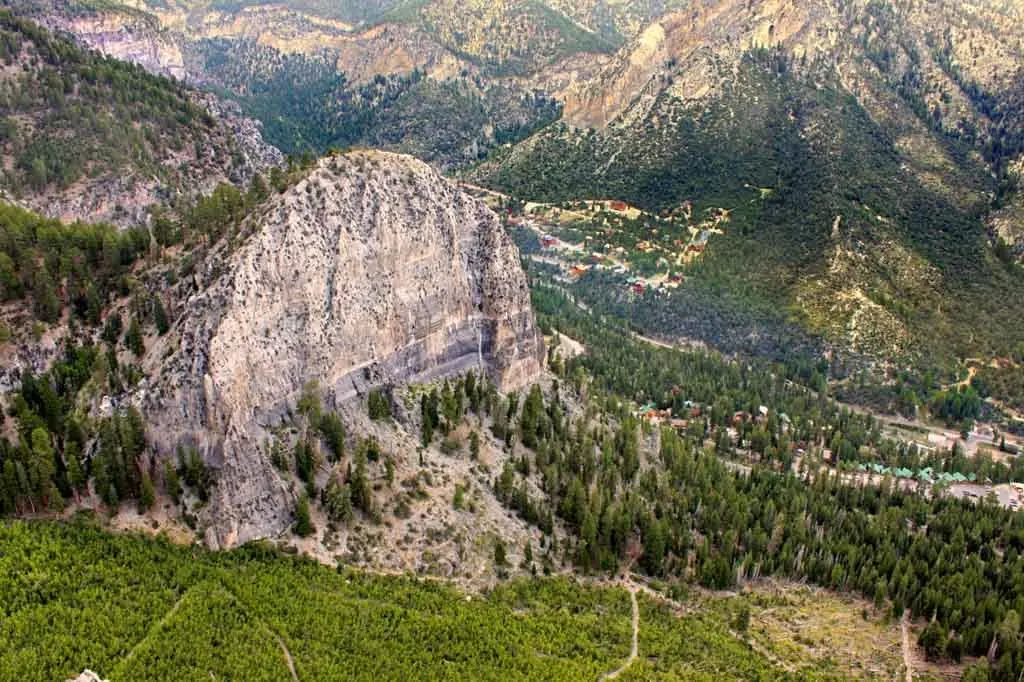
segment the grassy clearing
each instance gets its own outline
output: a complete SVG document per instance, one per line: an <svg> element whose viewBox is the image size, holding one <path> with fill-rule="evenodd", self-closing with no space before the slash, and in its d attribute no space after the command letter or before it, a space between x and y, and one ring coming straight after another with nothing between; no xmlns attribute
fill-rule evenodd
<svg viewBox="0 0 1024 682"><path fill-rule="evenodd" d="M755 646L789 669L830 674L843 679L879 678L894 680L902 669L899 623L889 621L883 614L876 615L868 602L811 587L768 583L720 606L728 611L735 611L743 604L749 605L751 612L750 637Z"/></svg>

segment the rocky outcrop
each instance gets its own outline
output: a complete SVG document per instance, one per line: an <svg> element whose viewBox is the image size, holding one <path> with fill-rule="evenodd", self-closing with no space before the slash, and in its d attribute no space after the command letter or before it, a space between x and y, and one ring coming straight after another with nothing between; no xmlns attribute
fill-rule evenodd
<svg viewBox="0 0 1024 682"><path fill-rule="evenodd" d="M54 12L43 17L43 23L52 29L66 31L78 37L84 44L107 55L142 66L150 72L186 81L188 76L183 55L179 45L149 14L125 9L121 11L102 12L98 11L69 16Z"/></svg>
<svg viewBox="0 0 1024 682"><path fill-rule="evenodd" d="M86 668L77 678L67 680L67 682L106 682L98 674Z"/></svg>
<svg viewBox="0 0 1024 682"><path fill-rule="evenodd" d="M284 154L276 147L266 142L263 136L262 122L246 116L238 103L230 100L222 99L211 93L196 91L193 99L210 114L220 127L230 134L234 151L239 161L229 174L229 180L241 185L247 185L255 174L265 172L275 166L283 166L285 159Z"/></svg>
<svg viewBox="0 0 1024 682"><path fill-rule="evenodd" d="M221 548L277 533L289 527L294 503L261 447L270 429L282 421L308 381L316 380L335 405L360 398L373 387L421 382L471 369L485 371L504 390L518 389L536 379L544 356L517 250L492 212L413 158L378 152L359 152L322 160L306 178L267 204L253 220L243 244L230 254L225 248L207 260L200 292L188 301L172 335L151 351L153 383L143 401L157 449L170 455L180 443L197 447L216 472L216 487L205 515L208 543Z"/></svg>
<svg viewBox="0 0 1024 682"><path fill-rule="evenodd" d="M69 187L49 186L43 190L23 195L20 202L33 211L68 222L83 220L90 222L107 222L120 226L145 224L154 205L171 203L180 198L191 200L210 193L221 183L234 184L244 189L256 174L267 174L272 167L284 164L284 153L263 139L261 122L243 115L238 103L221 100L210 93L192 92L192 100L210 115L215 124L179 151L164 147L158 149L160 166L166 171L162 178L126 162L115 172L110 171L84 176Z"/></svg>

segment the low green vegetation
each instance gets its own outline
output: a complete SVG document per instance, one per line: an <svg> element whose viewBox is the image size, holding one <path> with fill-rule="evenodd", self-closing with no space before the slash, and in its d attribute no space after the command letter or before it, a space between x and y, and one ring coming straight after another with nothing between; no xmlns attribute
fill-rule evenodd
<svg viewBox="0 0 1024 682"><path fill-rule="evenodd" d="M334 570L308 560L291 558L257 545L220 555L127 535L109 535L86 524L8 522L0 525L0 599L5 605L5 617L0 623L0 669L5 679L36 680L66 679L88 666L114 682L177 679L287 680L287 652L300 679L405 680L411 676L421 679L528 679L593 680L627 657L630 638L629 596L620 590L589 588L563 580L514 581L480 597L469 598L444 584Z"/></svg>
<svg viewBox="0 0 1024 682"><path fill-rule="evenodd" d="M7 613L0 625L0 670L5 678L33 681L69 678L87 666L113 682L176 679L288 680L292 666L298 679L373 679L592 680L626 663L631 641L631 605L626 591L560 578L511 580L478 595L467 595L438 582L373 575L329 567L255 543L224 554L173 545L164 540L103 532L84 515L71 522L0 522L0 593ZM844 679L858 656L842 653L839 658L789 654L784 671L770 661L784 651L784 643L759 634L763 624L779 622L778 607L790 604L794 597L708 597L673 589L680 602L639 594L639 657L623 670L622 679L763 680ZM853 606L831 606L829 624L860 619Z"/></svg>
<svg viewBox="0 0 1024 682"><path fill-rule="evenodd" d="M175 604L147 630L144 638L136 643L128 654L118 661L109 674L110 680L158 680L199 678L205 670L219 678L234 679L284 680L290 676L286 660L274 634L257 618L250 615L243 604L219 581L214 579L197 583L186 591ZM187 642L188 646L174 645Z"/></svg>
<svg viewBox="0 0 1024 682"><path fill-rule="evenodd" d="M729 624L716 613L696 611L681 618L674 615L670 606L645 595L639 595L641 631L640 629L638 660L617 679L636 681L659 679L673 680L680 679L711 682L717 680L737 680L828 679L818 671L790 675L765 667L765 658L730 630Z"/></svg>

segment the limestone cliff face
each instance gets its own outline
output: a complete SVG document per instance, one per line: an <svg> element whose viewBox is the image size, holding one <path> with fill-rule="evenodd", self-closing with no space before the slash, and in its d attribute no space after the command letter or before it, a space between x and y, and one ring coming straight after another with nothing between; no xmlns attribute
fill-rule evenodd
<svg viewBox="0 0 1024 682"><path fill-rule="evenodd" d="M105 13L97 12L68 18L55 13L46 17L44 23L55 29L67 31L75 35L88 46L112 57L141 65L150 72L182 80L189 78L180 46L144 13Z"/></svg>
<svg viewBox="0 0 1024 682"><path fill-rule="evenodd" d="M502 390L520 389L539 374L543 352L517 250L491 211L447 182L423 163L408 157L376 152L361 152L322 160L309 176L266 206L237 251L210 257L204 276L210 283L190 299L167 343L177 346L166 359L155 360L151 371L160 373L143 401L158 449L170 454L179 443L194 443L217 473L216 485L206 517L208 543L223 547L278 533L289 526L294 502L261 448L267 433L296 402L304 384L314 379L336 404L351 400L377 386L424 381L474 368L490 373ZM157 347L149 357L161 358L166 351Z"/></svg>
<svg viewBox="0 0 1024 682"><path fill-rule="evenodd" d="M973 81L988 92L1004 97L1021 81L1021 46L1024 6L1019 0L997 4L976 0L891 0L882 7L867 0L756 0L711 0L699 3L670 1L630 33L633 37L589 82L579 83L565 95L564 119L580 130L640 120L665 93L682 102L699 101L732 83L738 63L751 48L779 49L798 65L831 66L871 115L884 117L900 103L878 102L867 81L878 78L876 60L887 76L920 82L923 102L948 130L956 130L961 121L984 128L984 117L974 110L962 83ZM643 2L623 3L634 10L654 10ZM883 45L888 57L877 59Z"/></svg>

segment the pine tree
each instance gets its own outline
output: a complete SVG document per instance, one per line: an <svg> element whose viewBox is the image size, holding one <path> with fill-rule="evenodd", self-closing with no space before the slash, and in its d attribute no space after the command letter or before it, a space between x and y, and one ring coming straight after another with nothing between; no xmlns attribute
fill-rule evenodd
<svg viewBox="0 0 1024 682"><path fill-rule="evenodd" d="M319 390L319 383L315 380L311 380L304 385L301 396L297 405L298 412L307 417L309 424L315 427L319 424L321 413L321 402Z"/></svg>
<svg viewBox="0 0 1024 682"><path fill-rule="evenodd" d="M329 517L336 522L347 522L352 518L353 512L351 489L348 484L341 485L335 476L333 476L324 491L323 496L325 508Z"/></svg>
<svg viewBox="0 0 1024 682"><path fill-rule="evenodd" d="M140 513L144 513L152 507L155 501L155 490L153 482L148 471L143 470L141 480L141 489L138 508Z"/></svg>
<svg viewBox="0 0 1024 682"><path fill-rule="evenodd" d="M422 444L425 448L432 442L435 429L437 425L438 417L436 409L436 403L427 395L423 395L420 402L421 414L421 434Z"/></svg>
<svg viewBox="0 0 1024 682"><path fill-rule="evenodd" d="M137 317L133 317L125 337L125 343L128 349L137 357L141 357L145 351L145 347L141 327Z"/></svg>
<svg viewBox="0 0 1024 682"><path fill-rule="evenodd" d="M60 316L62 306L57 294L56 286L45 264L38 269L33 285L34 311L37 318L45 322L55 322Z"/></svg>
<svg viewBox="0 0 1024 682"><path fill-rule="evenodd" d="M315 479L315 470L312 444L305 440L300 439L296 444L294 451L295 472L302 481L308 484Z"/></svg>
<svg viewBox="0 0 1024 682"><path fill-rule="evenodd" d="M128 460L134 460L141 456L145 449L145 423L142 414L135 406L130 406L124 418L120 423L121 429L121 443Z"/></svg>
<svg viewBox="0 0 1024 682"><path fill-rule="evenodd" d="M366 448L365 443L357 449L355 460L355 470L350 480L351 489L353 502L356 507L366 513L372 513L372 492L368 478L367 471L367 465Z"/></svg>
<svg viewBox="0 0 1024 682"><path fill-rule="evenodd" d="M122 319L120 313L116 311L108 316L104 326L102 337L108 344L115 345L120 338L122 331Z"/></svg>
<svg viewBox="0 0 1024 682"><path fill-rule="evenodd" d="M480 439L478 434L475 430L470 433L470 455L472 460L475 461L479 459L480 451Z"/></svg>
<svg viewBox="0 0 1024 682"><path fill-rule="evenodd" d="M79 447L76 441L67 441L65 446L64 455L68 482L77 499L78 495L86 483L85 475L81 465L79 454Z"/></svg>
<svg viewBox="0 0 1024 682"><path fill-rule="evenodd" d="M153 318L153 322L159 335L165 335L169 330L170 326L166 310L159 295L153 298L153 306L152 310Z"/></svg>
<svg viewBox="0 0 1024 682"><path fill-rule="evenodd" d="M381 421L390 419L391 415L391 407L386 396L379 390L371 390L368 396L368 413L372 421Z"/></svg>
<svg viewBox="0 0 1024 682"><path fill-rule="evenodd" d="M202 457L196 448L192 447L187 449L184 460L184 480L187 485L196 489L201 500L206 501L208 496L210 480L208 471Z"/></svg>
<svg viewBox="0 0 1024 682"><path fill-rule="evenodd" d="M15 469L17 481L17 492L16 496L20 496L28 499L31 510L35 512L35 507L33 499L32 489L28 473L25 467L20 460L15 463Z"/></svg>
<svg viewBox="0 0 1024 682"><path fill-rule="evenodd" d="M644 546L643 561L645 570L651 575L661 575L663 570L663 564L666 547L665 546L665 533L661 523L657 519L652 519L648 525L648 529L644 538Z"/></svg>
<svg viewBox="0 0 1024 682"><path fill-rule="evenodd" d="M531 389L524 403L519 425L521 441L525 447L535 449L543 428L542 421L544 413L544 401L539 385L535 384Z"/></svg>
<svg viewBox="0 0 1024 682"><path fill-rule="evenodd" d="M101 493L101 497L104 502L110 509L112 513L115 513L119 508L120 501L116 486L111 481L105 488L105 492Z"/></svg>
<svg viewBox="0 0 1024 682"><path fill-rule="evenodd" d="M50 511L58 514L64 511L65 507L65 501L55 483L51 481L47 490L46 497L47 506Z"/></svg>
<svg viewBox="0 0 1024 682"><path fill-rule="evenodd" d="M12 459L8 458L3 463L0 473L0 514L6 514L16 512L16 503L19 493L17 476L15 463Z"/></svg>
<svg viewBox="0 0 1024 682"><path fill-rule="evenodd" d="M459 419L458 408L458 403L450 383L446 380L443 385L441 397L442 410L445 421L444 426L445 434L456 426Z"/></svg>
<svg viewBox="0 0 1024 682"><path fill-rule="evenodd" d="M30 482L32 486L32 493L42 499L49 492L56 470L54 458L54 450L52 446L50 434L44 428L40 427L33 430L31 434L31 456L29 470Z"/></svg>
<svg viewBox="0 0 1024 682"><path fill-rule="evenodd" d="M464 390L469 402L470 410L475 414L480 414L481 396L478 390L475 373L469 372L466 376L464 384Z"/></svg>
<svg viewBox="0 0 1024 682"><path fill-rule="evenodd" d="M164 483L167 494L171 497L175 504L179 504L182 490L177 470L171 462L167 461L165 465Z"/></svg>
<svg viewBox="0 0 1024 682"><path fill-rule="evenodd" d="M344 456L344 450L345 430L340 418L336 413L330 412L325 414L320 418L318 426L320 432L328 448L328 460L332 463L339 461Z"/></svg>
<svg viewBox="0 0 1024 682"><path fill-rule="evenodd" d="M300 495L296 506L295 515L296 520L294 530L295 534L301 537L307 537L313 534L315 530L310 515L309 502L306 495Z"/></svg>

